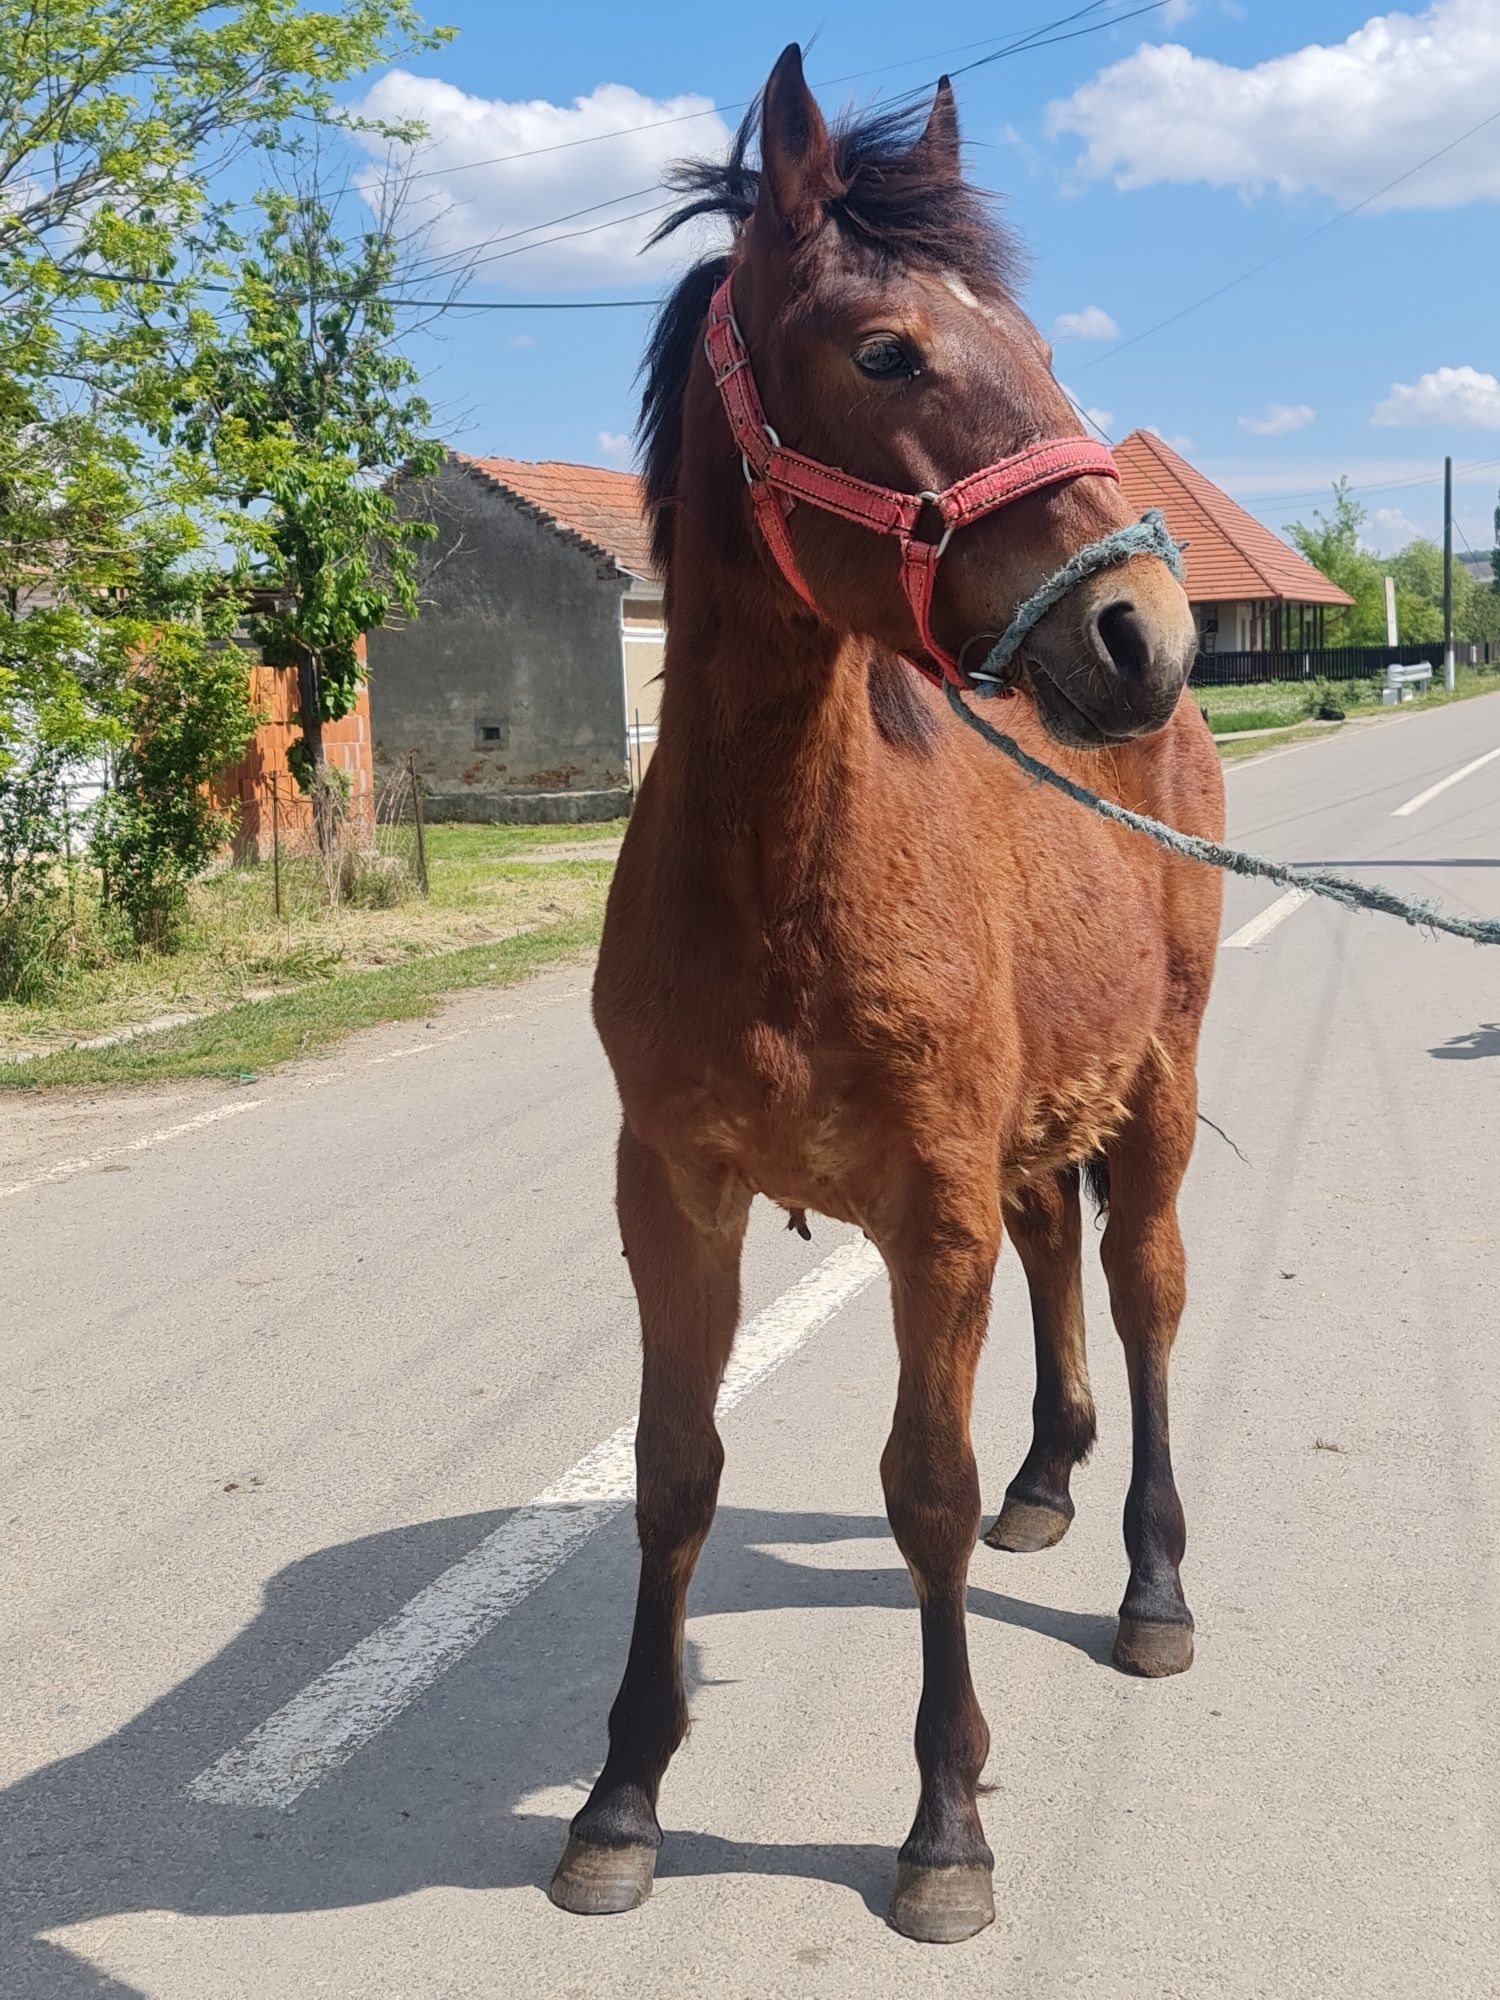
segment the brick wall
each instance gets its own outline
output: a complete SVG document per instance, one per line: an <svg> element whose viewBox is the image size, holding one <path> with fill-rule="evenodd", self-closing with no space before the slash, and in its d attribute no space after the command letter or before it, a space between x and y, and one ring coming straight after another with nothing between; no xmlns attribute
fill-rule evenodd
<svg viewBox="0 0 1500 2000"><path fill-rule="evenodd" d="M270 853L273 785L283 836L311 830L311 803L299 788L287 762L287 751L297 737L297 681L295 669L248 663L253 703L263 718L242 759L219 775L213 789L219 801L239 807L239 822L234 844L234 859L262 858ZM362 685L355 708L341 721L324 726L323 739L329 764L347 775L350 782L351 816L373 820L374 794L368 691Z"/></svg>

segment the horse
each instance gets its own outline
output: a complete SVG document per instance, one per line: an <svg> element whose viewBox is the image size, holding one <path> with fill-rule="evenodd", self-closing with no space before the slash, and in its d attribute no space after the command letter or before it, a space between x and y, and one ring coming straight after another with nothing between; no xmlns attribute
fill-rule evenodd
<svg viewBox="0 0 1500 2000"><path fill-rule="evenodd" d="M1113 1658L1128 1673L1165 1676L1190 1666L1194 1631L1179 1574L1187 1537L1169 1452L1168 1361L1186 1294L1176 1202L1196 1134L1196 1049L1220 927L1219 880L1036 786L965 730L945 700L1028 597L1129 520L1107 452L1081 438L1044 341L1016 303L1014 246L963 173L954 96L945 77L927 115L890 110L825 124L794 45L783 53L725 160L675 170L684 201L663 232L705 215L729 219L733 247L688 271L660 312L643 372L643 485L668 607L660 732L616 865L594 984L594 1015L622 1100L616 1204L643 1340L637 1456L638 1604L601 1775L574 1821L549 1894L580 1915L632 1910L649 1894L659 1846L658 1787L688 1724L681 1660L686 1592L714 1514L723 1456L714 1405L736 1332L742 1245L753 1197L860 1227L889 1267L900 1384L881 1471L889 1522L916 1589L924 1675L914 1735L920 1797L898 1860L890 1923L914 1940L956 1942L993 1922L993 1861L975 1802L990 1739L968 1667L964 1592L982 1509L969 1414L1003 1231L1013 1239L1029 1286L1037 1363L1032 1443L985 1541L1018 1553L1057 1543L1074 1515L1069 1476L1095 1440L1081 1292L1081 1182L1105 1204L1101 1252L1132 1399L1133 1466L1123 1520L1129 1567ZM1159 553L1090 568L1034 626L1002 692L1014 739L1101 793L1210 838L1222 834L1223 782L1204 719L1182 692L1196 648L1187 598Z"/></svg>

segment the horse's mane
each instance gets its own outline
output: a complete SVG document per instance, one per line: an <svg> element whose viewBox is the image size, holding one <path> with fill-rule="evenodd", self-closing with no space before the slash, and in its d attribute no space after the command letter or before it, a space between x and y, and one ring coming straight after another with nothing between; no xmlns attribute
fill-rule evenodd
<svg viewBox="0 0 1500 2000"><path fill-rule="evenodd" d="M1020 262L1014 241L993 214L993 198L945 173L941 162L916 145L925 114L921 106L904 106L837 120L831 131L835 171L842 192L826 204L828 216L854 241L907 266L950 270L974 287L1012 286ZM685 275L661 309L647 349L639 430L645 494L656 564L664 576L670 564L682 438L682 404L687 376L713 293L730 265L727 253L702 261ZM653 245L702 215L727 217L738 231L755 209L761 173L746 160L759 125L759 103L747 112L725 159L681 161L668 172L667 184L689 197L653 232Z"/></svg>
<svg viewBox="0 0 1500 2000"><path fill-rule="evenodd" d="M945 172L940 162L915 145L926 114L921 106L904 107L838 119L830 133L840 193L826 204L828 215L850 239L903 265L952 271L974 287L1012 288L1020 262L1015 243L993 214L992 198ZM686 382L713 293L730 266L727 252L695 265L665 301L653 329L642 370L644 385L638 433L642 449L644 491L656 567L665 578L672 560L682 443L682 408ZM738 232L755 210L761 173L746 160L759 125L759 103L747 112L725 159L681 161L668 172L667 184L689 197L653 232L653 245L700 216L726 216ZM887 739L910 748L924 748L936 735L932 715L919 699L910 670L882 652L871 661L870 700L875 724Z"/></svg>

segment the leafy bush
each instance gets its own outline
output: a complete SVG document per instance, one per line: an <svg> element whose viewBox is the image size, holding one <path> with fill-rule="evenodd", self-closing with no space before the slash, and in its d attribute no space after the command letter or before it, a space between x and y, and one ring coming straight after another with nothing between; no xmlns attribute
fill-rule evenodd
<svg viewBox="0 0 1500 2000"><path fill-rule="evenodd" d="M96 812L90 847L107 885L107 898L138 946L165 952L179 944L187 918L187 884L207 870L233 832L235 812L216 803L209 788L212 778L241 753L254 725L245 658L233 644L217 647L192 628L175 627L158 634L130 676L131 709L126 747L118 755L114 784Z"/></svg>
<svg viewBox="0 0 1500 2000"><path fill-rule="evenodd" d="M50 991L70 920L61 881L67 864L67 796L64 784L65 759L59 750L38 749L29 759L0 773L0 999L28 1001Z"/></svg>

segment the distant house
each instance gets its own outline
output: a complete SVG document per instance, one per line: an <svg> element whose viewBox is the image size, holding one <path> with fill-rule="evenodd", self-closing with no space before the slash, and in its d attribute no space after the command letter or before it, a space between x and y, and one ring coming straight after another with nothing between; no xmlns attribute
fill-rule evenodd
<svg viewBox="0 0 1500 2000"><path fill-rule="evenodd" d="M1496 575L1493 553L1486 552L1479 554L1466 554L1457 558L1459 562L1476 584L1483 588L1488 588L1495 584Z"/></svg>
<svg viewBox="0 0 1500 2000"><path fill-rule="evenodd" d="M420 616L406 626L369 635L371 724L377 769L415 758L432 816L464 820L586 820L612 816L625 810L633 770L654 740L658 697L650 683L660 669L664 644L660 585L651 563L639 484L633 475L589 466L452 455L437 476L432 504L440 535L424 549ZM640 754L630 732L640 712Z"/></svg>
<svg viewBox="0 0 1500 2000"><path fill-rule="evenodd" d="M1321 648L1328 607L1351 607L1353 599L1151 432L1137 429L1113 449L1124 494L1134 512L1160 508L1175 539L1186 544L1186 587L1204 654Z"/></svg>

